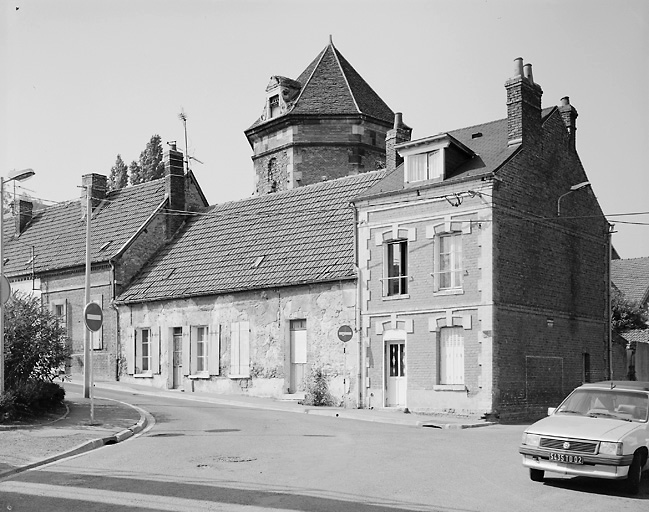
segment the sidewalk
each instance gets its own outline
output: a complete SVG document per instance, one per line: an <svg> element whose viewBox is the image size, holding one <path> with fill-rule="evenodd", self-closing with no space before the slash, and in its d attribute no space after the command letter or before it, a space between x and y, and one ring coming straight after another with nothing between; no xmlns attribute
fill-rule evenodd
<svg viewBox="0 0 649 512"><path fill-rule="evenodd" d="M153 417L142 409L117 400L94 398L94 421L91 425L91 410L90 399L86 399L79 393L66 388L66 399L67 411L60 417L49 421L26 425L12 426L0 425L0 478L73 455L125 440L155 423ZM127 391L133 394L153 396L165 396L178 399L257 409L317 415L356 420L408 426L447 429L463 429L490 425L493 423L477 418L410 414L402 411L381 409L377 410L303 406L294 401L236 395L224 395L198 392L188 393L177 390L166 390L117 382L95 382L95 390ZM73 380L71 384L81 385L81 381Z"/></svg>

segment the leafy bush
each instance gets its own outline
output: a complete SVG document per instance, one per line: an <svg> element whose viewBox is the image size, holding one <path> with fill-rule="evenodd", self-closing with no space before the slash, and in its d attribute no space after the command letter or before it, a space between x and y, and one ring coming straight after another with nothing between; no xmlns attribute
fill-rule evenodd
<svg viewBox="0 0 649 512"><path fill-rule="evenodd" d="M0 421L8 420L12 421L28 417L34 417L62 406L65 392L62 387L53 382L58 377L70 354L65 328L59 324L58 319L43 306L38 298L16 292L5 306L5 337L4 341L5 359L5 393L0 396Z"/></svg>
<svg viewBox="0 0 649 512"><path fill-rule="evenodd" d="M336 399L329 393L328 376L322 367L316 364L315 364L310 367L309 372L305 380L305 385L306 391L305 398L302 402L303 405L320 406L336 406Z"/></svg>
<svg viewBox="0 0 649 512"><path fill-rule="evenodd" d="M41 416L46 413L56 410L63 405L65 394L65 390L57 383L45 381L30 380L28 381L19 383L11 389L7 390L3 395L0 395L0 423L4 421L13 421Z"/></svg>

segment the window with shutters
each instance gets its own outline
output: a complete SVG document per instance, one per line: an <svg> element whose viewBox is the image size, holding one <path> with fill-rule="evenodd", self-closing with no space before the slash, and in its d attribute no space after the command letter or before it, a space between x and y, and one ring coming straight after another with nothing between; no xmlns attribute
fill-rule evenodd
<svg viewBox="0 0 649 512"><path fill-rule="evenodd" d="M220 328L217 323L216 325L207 325L176 328L173 332L177 339L182 339L182 374L194 378L209 378L210 376L219 375L220 357Z"/></svg>
<svg viewBox="0 0 649 512"><path fill-rule="evenodd" d="M439 335L439 370L438 383L442 385L460 385L464 384L464 337L463 328L459 327L445 327L440 330Z"/></svg>
<svg viewBox="0 0 649 512"><path fill-rule="evenodd" d="M152 357L151 334L151 329L136 329L135 334L135 355L136 365L135 374L141 374L152 373Z"/></svg>
<svg viewBox="0 0 649 512"><path fill-rule="evenodd" d="M246 378L250 376L250 357L249 334L249 322L235 322L231 324L231 351L230 355L231 361L229 374L230 378Z"/></svg>

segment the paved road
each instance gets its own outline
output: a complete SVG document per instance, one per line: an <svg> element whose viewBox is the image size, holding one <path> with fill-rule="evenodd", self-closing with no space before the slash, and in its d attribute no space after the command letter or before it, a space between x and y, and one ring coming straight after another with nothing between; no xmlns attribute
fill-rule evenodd
<svg viewBox="0 0 649 512"><path fill-rule="evenodd" d="M553 479L543 485L531 482L521 465L516 449L524 426L499 426L462 430L446 430L371 423L344 419L241 408L160 397L101 391L102 396L130 402L152 413L157 423L138 437L0 481L0 511L170 511L350 511L369 512L416 511L517 511L645 511L649 506L649 482L645 480L639 497L627 497L616 483L580 479Z"/></svg>

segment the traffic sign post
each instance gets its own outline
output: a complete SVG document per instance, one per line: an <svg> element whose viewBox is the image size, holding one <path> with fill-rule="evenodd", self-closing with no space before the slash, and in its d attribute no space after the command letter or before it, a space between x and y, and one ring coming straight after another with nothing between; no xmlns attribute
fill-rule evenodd
<svg viewBox="0 0 649 512"><path fill-rule="evenodd" d="M347 325L341 325L338 330L337 333L339 340L346 344L346 343L352 339L354 332L351 326ZM346 358L346 347L344 344L343 348L344 360L343 385L344 393L348 392L347 391L346 380L347 367ZM347 402L345 399L345 407L347 406Z"/></svg>
<svg viewBox="0 0 649 512"><path fill-rule="evenodd" d="M96 302L89 302L85 307L83 313L84 322L88 330L95 333L101 329L103 322L103 312L101 307ZM90 424L96 424L94 418L94 395L93 391L92 362L92 347L88 347L89 351L89 394L91 409L91 415Z"/></svg>

